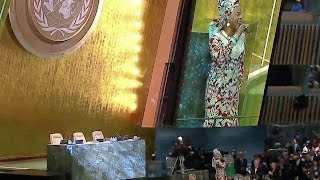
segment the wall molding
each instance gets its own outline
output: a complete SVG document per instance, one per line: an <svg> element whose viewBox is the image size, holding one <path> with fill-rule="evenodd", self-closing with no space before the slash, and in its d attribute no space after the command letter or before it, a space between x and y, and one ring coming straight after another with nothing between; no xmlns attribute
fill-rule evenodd
<svg viewBox="0 0 320 180"><path fill-rule="evenodd" d="M37 154L24 156L23 155L19 156L6 156L0 157L0 162L5 162L20 161L32 160L37 159L46 158L47 156L47 154L45 153L41 153Z"/></svg>

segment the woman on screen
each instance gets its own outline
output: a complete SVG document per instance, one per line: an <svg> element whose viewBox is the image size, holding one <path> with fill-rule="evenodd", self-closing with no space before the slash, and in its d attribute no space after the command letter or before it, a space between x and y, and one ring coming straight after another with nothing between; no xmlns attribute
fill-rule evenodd
<svg viewBox="0 0 320 180"><path fill-rule="evenodd" d="M242 23L242 15L239 0L218 0L218 7L220 15L220 19L214 20L209 24L209 45L212 63L207 80L205 98L205 115L206 119L203 125L205 127L229 127L240 126L237 118L238 114L239 94L244 75L245 40L246 42L245 31L248 25Z"/></svg>

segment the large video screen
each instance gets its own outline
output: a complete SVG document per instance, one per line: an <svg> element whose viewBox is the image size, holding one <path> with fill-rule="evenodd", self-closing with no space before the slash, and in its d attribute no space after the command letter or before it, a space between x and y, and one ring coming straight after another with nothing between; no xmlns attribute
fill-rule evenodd
<svg viewBox="0 0 320 180"><path fill-rule="evenodd" d="M217 127L254 126L258 124L261 105L265 87L273 44L281 4L281 0L273 0L269 1L259 0L254 1L248 0L199 0L196 3L192 29L183 76L183 81L177 115L177 127L192 128L206 127L204 128Z"/></svg>

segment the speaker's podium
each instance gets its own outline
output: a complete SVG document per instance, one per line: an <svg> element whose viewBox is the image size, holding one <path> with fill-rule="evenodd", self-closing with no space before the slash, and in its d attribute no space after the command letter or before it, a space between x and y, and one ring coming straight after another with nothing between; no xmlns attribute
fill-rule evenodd
<svg viewBox="0 0 320 180"><path fill-rule="evenodd" d="M68 179L84 180L97 179L131 179L143 177L146 177L145 148L145 140L128 140L124 141L107 142L97 143L93 143L70 145L47 145L47 167L48 171L60 172L66 174Z"/></svg>

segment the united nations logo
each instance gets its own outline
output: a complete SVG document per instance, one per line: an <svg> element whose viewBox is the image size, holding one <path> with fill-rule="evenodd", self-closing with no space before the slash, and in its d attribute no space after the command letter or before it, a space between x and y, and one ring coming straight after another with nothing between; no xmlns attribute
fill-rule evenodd
<svg viewBox="0 0 320 180"><path fill-rule="evenodd" d="M51 40L56 41L64 41L69 39L76 35L79 30L83 27L89 17L91 8L93 4L90 0L34 0L30 1L32 9L34 14L33 19L35 25L41 34L45 37Z"/></svg>
<svg viewBox="0 0 320 180"><path fill-rule="evenodd" d="M28 2L17 0L12 0L9 13L11 25L17 38L24 48L37 56L47 58L57 58L70 53L78 49L83 44L94 28L100 15L102 7L103 0L28 0Z"/></svg>

